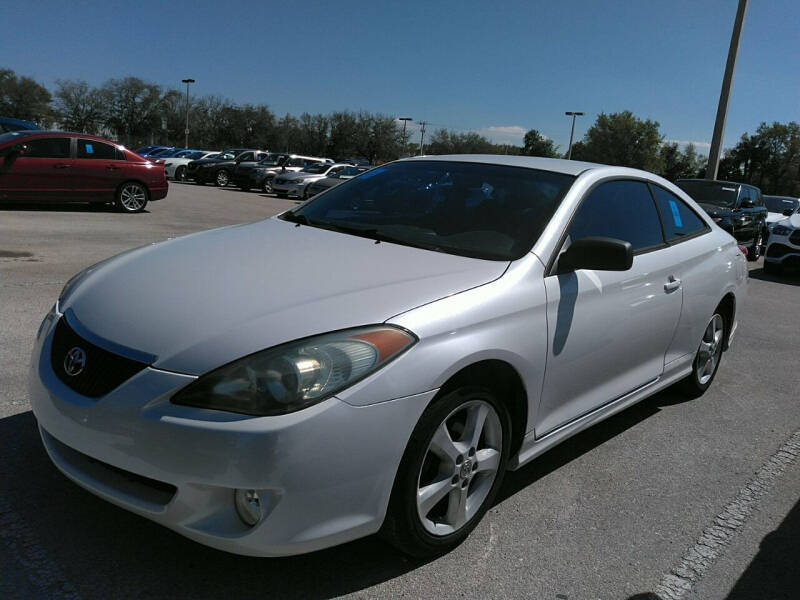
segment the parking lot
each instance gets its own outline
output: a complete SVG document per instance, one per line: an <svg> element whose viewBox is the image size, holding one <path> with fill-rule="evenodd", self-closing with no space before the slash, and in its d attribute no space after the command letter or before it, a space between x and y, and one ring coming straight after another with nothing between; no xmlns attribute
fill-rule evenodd
<svg viewBox="0 0 800 600"><path fill-rule="evenodd" d="M187 184L171 184L167 199L149 204L145 213L131 215L82 206L0 206L0 598L278 598L287 597L428 598L657 598L679 597L680 579L694 585L685 598L789 598L800 588L797 559L800 554L800 460L800 390L797 313L800 275L790 272L779 278L764 276L761 261L751 264L749 297L739 312L739 331L710 391L694 402L665 391L572 438L506 478L499 500L469 539L452 553L430 562L414 562L373 537L310 555L279 559L244 558L209 549L99 499L66 480L49 461L42 448L26 393L27 363L37 326L70 276L87 266L126 249L200 230L261 219L297 204L268 195ZM740 517L728 523L729 541L699 563L686 560L729 506L740 509Z"/></svg>

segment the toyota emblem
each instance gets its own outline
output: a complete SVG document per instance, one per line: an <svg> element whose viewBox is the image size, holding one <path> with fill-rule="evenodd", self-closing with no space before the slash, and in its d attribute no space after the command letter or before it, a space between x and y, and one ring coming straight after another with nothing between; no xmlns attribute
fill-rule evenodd
<svg viewBox="0 0 800 600"><path fill-rule="evenodd" d="M68 351L65 357L63 365L65 373L70 376L77 376L84 370L86 363L86 353L81 347L74 347Z"/></svg>

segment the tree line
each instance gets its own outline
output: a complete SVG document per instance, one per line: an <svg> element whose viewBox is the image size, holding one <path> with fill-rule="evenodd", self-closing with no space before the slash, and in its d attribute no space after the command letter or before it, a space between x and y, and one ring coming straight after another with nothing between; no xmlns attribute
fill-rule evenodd
<svg viewBox="0 0 800 600"><path fill-rule="evenodd" d="M340 158L365 157L374 163L419 153L419 142L403 137L403 130L393 116L365 111L338 111L325 114L275 115L266 104L238 104L218 96L192 96L189 107L190 146L219 149L236 145ZM0 69L0 115L35 121L43 126L109 136L133 147L152 141L183 146L186 111L186 93L132 77L110 79L98 87L81 80L57 80L53 92L29 77L18 75L11 69ZM670 180L685 177L704 177L707 159L691 144L681 148L678 143L666 140L657 121L639 118L629 111L601 113L583 137L572 145L572 159L638 168L657 173ZM767 194L800 195L800 125L795 122L761 124L753 135L745 133L735 147L726 150L717 177L757 185ZM433 132L424 145L425 154L475 153L562 157L567 153L535 128L527 132L521 145L496 144L476 132L460 132L443 128Z"/></svg>

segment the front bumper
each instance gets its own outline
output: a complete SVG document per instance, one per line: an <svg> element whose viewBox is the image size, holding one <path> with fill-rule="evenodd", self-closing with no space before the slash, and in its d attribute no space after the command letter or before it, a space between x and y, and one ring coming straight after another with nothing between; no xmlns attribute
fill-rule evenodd
<svg viewBox="0 0 800 600"><path fill-rule="evenodd" d="M254 417L174 405L168 399L195 377L146 368L97 401L79 395L57 378L49 359L56 314L39 334L33 354L29 382L31 402L45 447L55 465L70 479L104 499L161 524L203 544L234 553L258 556L279 556L313 551L375 533L382 525L397 468L413 428L436 391L357 408L335 397L297 413L276 417ZM239 519L233 503L234 489L258 489L265 517L251 529Z"/></svg>
<svg viewBox="0 0 800 600"><path fill-rule="evenodd" d="M273 192L280 194L285 194L290 197L302 198L304 194L306 185L305 183L300 184L286 183L277 183L274 179L272 185Z"/></svg>
<svg viewBox="0 0 800 600"><path fill-rule="evenodd" d="M785 235L778 235L772 234L769 239L764 258L765 262L769 262L788 266L800 266L800 238L800 234L797 230Z"/></svg>

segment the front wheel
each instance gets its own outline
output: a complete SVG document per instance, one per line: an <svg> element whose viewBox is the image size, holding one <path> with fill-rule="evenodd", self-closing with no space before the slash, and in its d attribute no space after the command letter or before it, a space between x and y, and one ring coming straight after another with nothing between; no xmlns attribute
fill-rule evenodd
<svg viewBox="0 0 800 600"><path fill-rule="evenodd" d="M216 175L215 182L218 187L224 187L228 185L229 179L229 175L227 170L221 168Z"/></svg>
<svg viewBox="0 0 800 600"><path fill-rule="evenodd" d="M265 178L262 185L262 191L265 193L272 193L273 191L271 183L271 179Z"/></svg>
<svg viewBox="0 0 800 600"><path fill-rule="evenodd" d="M680 391L690 398L700 397L710 386L717 372L722 356L726 328L724 319L719 312L715 312L704 331L701 341L693 362L692 373L678 383Z"/></svg>
<svg viewBox="0 0 800 600"><path fill-rule="evenodd" d="M178 166L176 169L175 173L174 178L176 181L180 181L182 182L186 180L185 171L185 167L183 166Z"/></svg>
<svg viewBox="0 0 800 600"><path fill-rule="evenodd" d="M141 212L147 204L148 200L148 192L146 188L143 184L136 182L126 182L117 189L115 204L119 212L130 213Z"/></svg>
<svg viewBox="0 0 800 600"><path fill-rule="evenodd" d="M382 536L405 553L418 557L431 557L448 551L460 544L477 525L494 500L502 481L510 449L510 422L506 408L489 389L478 387L464 387L447 394L433 403L423 414L413 432L397 473L387 515L381 531Z"/></svg>

